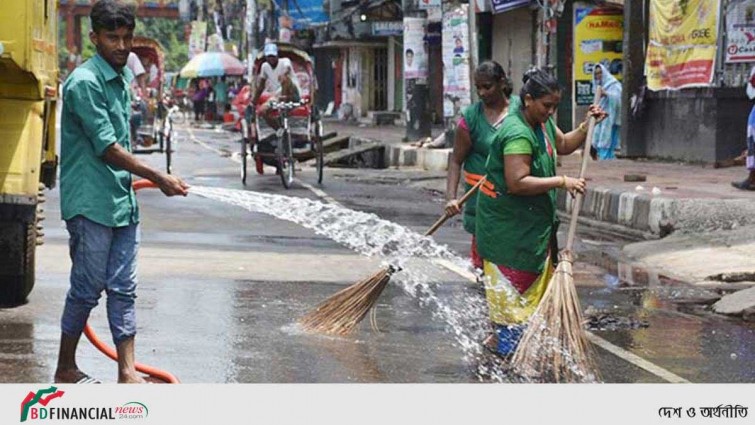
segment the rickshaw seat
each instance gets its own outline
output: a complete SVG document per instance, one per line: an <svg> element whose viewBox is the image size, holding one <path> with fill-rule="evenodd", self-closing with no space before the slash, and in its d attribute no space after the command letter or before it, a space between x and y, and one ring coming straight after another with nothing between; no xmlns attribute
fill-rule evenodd
<svg viewBox="0 0 755 425"><path fill-rule="evenodd" d="M304 118L309 117L311 113L310 100L309 96L302 97L302 101L306 103L304 106L297 107L289 112L289 116L292 117ZM261 108L270 98L270 94L262 94L259 98L256 111L259 116L262 113ZM270 114L274 117L278 117L278 112L274 111Z"/></svg>

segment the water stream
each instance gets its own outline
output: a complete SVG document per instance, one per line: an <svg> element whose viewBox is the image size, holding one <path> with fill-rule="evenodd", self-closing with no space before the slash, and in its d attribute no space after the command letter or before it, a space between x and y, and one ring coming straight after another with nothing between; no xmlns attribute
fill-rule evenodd
<svg viewBox="0 0 755 425"><path fill-rule="evenodd" d="M434 317L443 321L463 353L464 361L475 367L477 376L481 381L510 382L514 381L506 371L503 363L494 356L484 352L481 343L489 330L487 306L483 297L466 294L455 294L451 297L437 295L437 284L428 275L430 267L437 267L428 262L408 261L414 257L430 260L439 259L445 260L464 270L473 271L470 262L454 254L449 248L398 224L382 219L374 214L351 210L335 204L328 204L308 199L250 191L214 187L192 186L190 192L210 199L241 207L252 212L262 213L295 223L333 240L365 256L382 258L385 265L391 264L400 266L403 270L392 277L391 282L399 285L408 294L417 299L420 305L430 307Z"/></svg>

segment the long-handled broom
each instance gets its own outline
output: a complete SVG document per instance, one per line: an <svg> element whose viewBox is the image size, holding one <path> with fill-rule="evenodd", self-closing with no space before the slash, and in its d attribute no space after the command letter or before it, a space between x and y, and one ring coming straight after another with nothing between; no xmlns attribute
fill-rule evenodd
<svg viewBox="0 0 755 425"><path fill-rule="evenodd" d="M530 320L511 361L512 371L524 377L543 381L566 382L582 382L600 379L593 357L593 352L585 331L581 309L572 273L573 256L572 251L578 218L584 195L578 192L572 204L570 224L565 247L559 257L558 265L538 306ZM583 157L579 177L584 177L588 159L588 151L591 145L596 121L595 117L591 117L582 153ZM600 101L597 92L593 103Z"/></svg>
<svg viewBox="0 0 755 425"><path fill-rule="evenodd" d="M336 293L321 303L313 310L300 319L301 326L307 331L342 335L350 333L361 321L374 305L393 274L400 270L396 267L391 265L364 279ZM452 216L445 212L423 235L430 236ZM458 200L460 205L464 204L485 181L484 177Z"/></svg>

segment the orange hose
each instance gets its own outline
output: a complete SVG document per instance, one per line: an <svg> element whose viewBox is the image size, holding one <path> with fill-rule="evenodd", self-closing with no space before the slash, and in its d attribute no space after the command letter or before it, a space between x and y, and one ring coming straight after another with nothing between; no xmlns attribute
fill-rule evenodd
<svg viewBox="0 0 755 425"><path fill-rule="evenodd" d="M114 361L118 361L118 356L116 350L104 343L96 334L89 324L85 324L84 333L88 340L101 352ZM175 384L180 382L173 374L151 366L139 363L135 363L136 370L149 376L163 381L167 383ZM158 186L152 181L145 179L141 179L133 182L132 186L134 190L139 190L145 188L157 188Z"/></svg>

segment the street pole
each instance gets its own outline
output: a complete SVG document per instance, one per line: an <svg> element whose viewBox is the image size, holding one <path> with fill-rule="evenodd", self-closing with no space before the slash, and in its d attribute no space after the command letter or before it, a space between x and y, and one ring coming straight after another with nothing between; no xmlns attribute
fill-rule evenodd
<svg viewBox="0 0 755 425"><path fill-rule="evenodd" d="M410 141L414 141L431 136L431 121L429 103L428 76L427 73L429 70L425 68L425 76L421 78L416 78L406 79L406 71L404 74L404 85L406 104L408 115L405 140ZM420 18L425 17L417 9L415 5L415 0L403 0L404 12L405 19ZM404 40L405 52L407 47L407 35L405 31ZM425 56L429 56L424 53L425 50L423 45L421 53ZM404 63L404 70L408 69L406 63Z"/></svg>
<svg viewBox="0 0 755 425"><path fill-rule="evenodd" d="M632 99L639 95L644 81L645 51L647 31L647 2L643 0L626 0L624 6L623 71L623 83L621 116L621 150L626 156L634 157L646 155L647 143L644 136L645 130L643 117L635 117L632 113Z"/></svg>
<svg viewBox="0 0 755 425"><path fill-rule="evenodd" d="M476 7L474 0L473 0L468 3L468 15L469 19L468 21L470 50L470 61L469 65L470 69L470 87L475 88L474 75L479 63L479 59L477 25ZM477 90L471 89L470 91L472 104L476 103L479 100Z"/></svg>
<svg viewBox="0 0 755 425"><path fill-rule="evenodd" d="M247 35L246 51L247 55L247 73L248 77L247 80L251 86L252 90L254 90L253 73L254 61L257 51L256 29L257 21L257 7L256 0L246 0L246 7L245 28Z"/></svg>

